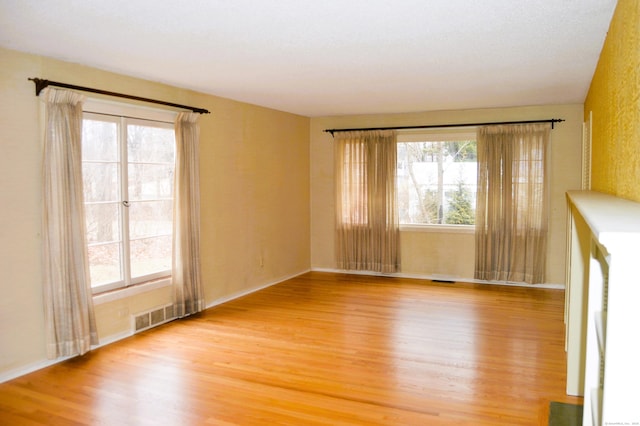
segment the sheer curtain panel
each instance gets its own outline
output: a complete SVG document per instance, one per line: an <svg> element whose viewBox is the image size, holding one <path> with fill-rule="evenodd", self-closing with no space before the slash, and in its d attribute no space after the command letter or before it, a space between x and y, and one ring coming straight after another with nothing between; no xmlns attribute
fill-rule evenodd
<svg viewBox="0 0 640 426"><path fill-rule="evenodd" d="M334 143L334 153L336 177L336 258L338 268L349 270L362 270L386 273L397 272L399 267L399 224L396 197L396 160L397 156L396 131L357 131L336 133Z"/></svg>
<svg viewBox="0 0 640 426"><path fill-rule="evenodd" d="M81 162L82 108L83 96L69 91L47 88L40 95L46 105L46 123L43 164L43 250L44 298L47 344L47 355L50 359L87 353L92 345L98 342L90 285L89 271L86 248L86 229L83 200L83 186Z"/></svg>
<svg viewBox="0 0 640 426"><path fill-rule="evenodd" d="M550 124L528 124L524 125L505 125L481 127L478 131L478 182L476 214L476 249L475 278L483 280L522 282L535 284L544 282L545 275L548 222L548 187L546 173L546 162L550 131Z"/></svg>
<svg viewBox="0 0 640 426"><path fill-rule="evenodd" d="M205 308L204 292L201 280L200 257L200 203L199 180L199 127L197 123L198 113L180 113L176 119L176 160L174 190L173 249L173 257L172 274L176 312L177 317L186 316L200 311Z"/></svg>

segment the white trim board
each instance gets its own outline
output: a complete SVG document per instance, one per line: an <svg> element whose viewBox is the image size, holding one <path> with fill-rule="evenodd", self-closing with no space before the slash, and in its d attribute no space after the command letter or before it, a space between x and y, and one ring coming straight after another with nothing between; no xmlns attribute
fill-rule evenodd
<svg viewBox="0 0 640 426"><path fill-rule="evenodd" d="M469 278L463 278L459 277L436 274L429 275L425 274L420 274L396 273L386 274L369 271L360 271L344 270L328 268L312 268L311 270L315 272L322 272L348 274L358 275L381 276L416 279L435 281L450 281L462 283L467 283L489 285L498 285L519 287L547 289L565 289L564 284L545 283L537 284L531 284L515 282L493 281L486 281Z"/></svg>
<svg viewBox="0 0 640 426"><path fill-rule="evenodd" d="M308 269L300 272L278 278L269 282L254 288L235 293L215 300L208 304L207 303L206 309L220 305L227 302L256 292L299 276L312 271Z"/></svg>
<svg viewBox="0 0 640 426"><path fill-rule="evenodd" d="M51 360L46 359L38 361L4 372L0 374L0 384L22 376L73 358L79 355L74 355ZM91 350L95 350L114 342L134 335L129 331L120 333L100 339L100 344L91 347Z"/></svg>

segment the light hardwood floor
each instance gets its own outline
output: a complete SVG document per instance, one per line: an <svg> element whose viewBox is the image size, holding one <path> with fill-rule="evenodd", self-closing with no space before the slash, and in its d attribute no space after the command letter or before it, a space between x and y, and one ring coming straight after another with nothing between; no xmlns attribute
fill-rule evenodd
<svg viewBox="0 0 640 426"><path fill-rule="evenodd" d="M563 314L564 291L469 284L439 284L428 281L312 272L183 320L173 322L34 373L0 384L0 424L97 425L394 425L547 425L549 401L581 403L581 399L565 395L565 364Z"/></svg>

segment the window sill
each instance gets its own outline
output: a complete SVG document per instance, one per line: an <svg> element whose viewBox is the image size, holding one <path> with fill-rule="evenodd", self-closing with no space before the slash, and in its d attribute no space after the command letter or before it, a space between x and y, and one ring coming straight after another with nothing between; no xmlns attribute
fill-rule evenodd
<svg viewBox="0 0 640 426"><path fill-rule="evenodd" d="M423 225L415 224L413 225L400 225L400 232L414 232L437 233L446 233L450 234L454 233L459 234L475 234L475 226L471 225Z"/></svg>
<svg viewBox="0 0 640 426"><path fill-rule="evenodd" d="M172 283L171 277L162 278L124 288L110 291L94 295L93 298L94 305L98 305L130 297L150 291L170 286Z"/></svg>

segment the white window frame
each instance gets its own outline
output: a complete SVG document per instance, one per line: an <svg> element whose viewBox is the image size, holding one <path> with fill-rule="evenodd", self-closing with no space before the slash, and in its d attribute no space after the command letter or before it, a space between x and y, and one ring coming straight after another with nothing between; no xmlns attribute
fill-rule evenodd
<svg viewBox="0 0 640 426"><path fill-rule="evenodd" d="M464 128L437 129L431 130L421 129L403 130L399 130L397 134L397 143L416 142L430 142L453 141L468 140L472 139L477 141L477 127L466 127ZM405 224L400 223L400 232L419 232L442 233L450 233L471 234L475 233L475 225L434 224L421 224L419 223Z"/></svg>
<svg viewBox="0 0 640 426"><path fill-rule="evenodd" d="M125 118L128 123L134 123L138 120L157 122L162 127L175 128L175 120L177 112L152 108L130 104L126 104L94 98L88 98L83 105L83 120L92 116L104 121L105 116L109 116L108 120L119 124L121 140L124 132L122 128ZM166 285L170 283L171 270L165 271L130 280L130 258L129 247L125 243L123 251L123 280L116 282L91 287L93 296L101 296L110 291L116 290L121 291L130 289L135 286L152 283L154 288L159 284ZM128 167L121 167L120 177L121 193L127 194L128 189L127 180ZM120 143L120 165L126 164L126 143ZM121 234L128 236L129 232L128 225L121 214Z"/></svg>

